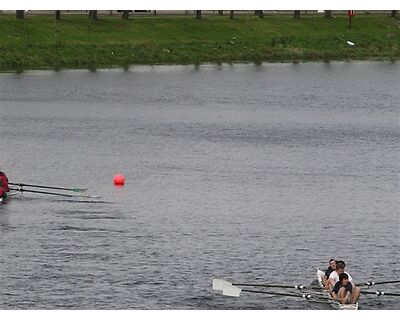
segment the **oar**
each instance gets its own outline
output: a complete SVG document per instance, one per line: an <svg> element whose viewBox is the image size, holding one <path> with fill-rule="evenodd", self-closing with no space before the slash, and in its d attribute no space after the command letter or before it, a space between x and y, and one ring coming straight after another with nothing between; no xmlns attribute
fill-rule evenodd
<svg viewBox="0 0 400 320"><path fill-rule="evenodd" d="M89 200L71 199L57 199L52 201L58 202L62 202L79 203L88 203L105 204L113 204L117 203L113 201L93 200Z"/></svg>
<svg viewBox="0 0 400 320"><path fill-rule="evenodd" d="M301 285L286 285L266 284L261 284L241 283L232 283L222 279L213 279L213 289L216 290L222 290L226 286L245 286L258 287L277 288L281 288L296 289L300 290L305 289L319 289L319 287L312 287Z"/></svg>
<svg viewBox="0 0 400 320"><path fill-rule="evenodd" d="M73 188L57 187L40 185L36 185L21 183L11 183L10 181L9 185L13 185L23 187L28 186L26 187L31 187L49 189L53 189L69 191L78 192L83 192L87 190L87 188Z"/></svg>
<svg viewBox="0 0 400 320"><path fill-rule="evenodd" d="M382 291L374 291L376 292L368 291L359 291L363 294L368 294L380 296L384 295L387 296L400 296L400 293L389 293Z"/></svg>
<svg viewBox="0 0 400 320"><path fill-rule="evenodd" d="M35 190L28 190L20 188L21 189L14 188L10 188L10 190L18 191L22 193L26 192L42 194L53 195L68 197L73 198L101 198L98 196L80 195L72 195L68 194L51 192L47 192Z"/></svg>
<svg viewBox="0 0 400 320"><path fill-rule="evenodd" d="M261 294L273 295L284 296L302 298L309 300L312 299L310 300L316 299L329 300L329 297L321 296L315 296L309 293L307 294L297 294L289 293L277 292L263 291L246 289L242 289L238 287L231 285L233 286L225 286L222 291L222 294L226 296L237 297L239 297L241 292L245 292Z"/></svg>
<svg viewBox="0 0 400 320"><path fill-rule="evenodd" d="M400 280L394 280L390 281L383 281L379 282L369 281L365 283L356 284L358 285L356 286L367 286L369 287L374 285L385 284L400 283Z"/></svg>

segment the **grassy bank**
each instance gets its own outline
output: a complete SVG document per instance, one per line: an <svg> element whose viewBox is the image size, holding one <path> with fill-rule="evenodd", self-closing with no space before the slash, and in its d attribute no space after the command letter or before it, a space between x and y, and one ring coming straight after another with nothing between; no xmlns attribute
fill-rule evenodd
<svg viewBox="0 0 400 320"><path fill-rule="evenodd" d="M0 71L25 70L29 69L100 68L119 66L126 67L133 64L189 64L235 62L321 61L353 59L357 60L372 59L396 60L400 59L400 22L388 16L366 15L360 14L353 19L352 28L348 29L348 20L346 16L328 19L321 16L304 16L298 21L289 16L266 16L263 20L253 16L239 16L232 20L227 17L206 17L202 20L196 20L192 16L174 17L135 17L127 21L117 17L101 17L97 22L89 22L86 16L63 16L61 21L56 21L53 16L32 16L20 21L13 16L0 16ZM356 46L348 46L347 40L354 42Z"/></svg>

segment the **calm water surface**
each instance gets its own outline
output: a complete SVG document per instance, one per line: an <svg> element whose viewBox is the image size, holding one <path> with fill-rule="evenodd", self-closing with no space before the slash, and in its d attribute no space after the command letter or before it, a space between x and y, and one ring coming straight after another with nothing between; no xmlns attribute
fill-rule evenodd
<svg viewBox="0 0 400 320"><path fill-rule="evenodd" d="M331 257L344 259L355 282L400 279L399 250L400 238L399 207L400 131L399 126L400 64L367 62L347 63L267 64L263 65L136 67L129 70L41 72L0 75L0 163L13 182L89 187L88 193L101 196L104 203L70 202L57 197L27 194L0 206L0 309L318 309L327 307L290 297L244 294L239 298L223 297L212 291L212 278L221 278L236 281L307 285L315 281L315 268L324 268ZM399 300L391 297L362 296L360 303L361 309L400 309ZM112 178L119 171L128 179L124 188L114 188ZM398 286L376 288L399 293Z"/></svg>

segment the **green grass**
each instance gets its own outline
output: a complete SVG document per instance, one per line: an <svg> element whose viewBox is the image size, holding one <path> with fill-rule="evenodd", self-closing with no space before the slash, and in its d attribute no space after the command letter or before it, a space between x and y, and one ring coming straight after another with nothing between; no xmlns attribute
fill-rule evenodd
<svg viewBox="0 0 400 320"><path fill-rule="evenodd" d="M127 21L117 17L101 17L95 22L90 22L86 16L62 16L62 20L56 21L53 16L32 16L20 21L13 16L0 16L0 71L36 69L89 68L91 69L121 66L125 67L135 64L189 64L246 62L316 61L382 59L387 60L398 60L400 56L400 22L388 16L360 14L353 19L352 29L348 29L348 20L346 16L328 19L321 16L304 16L298 21L289 16L266 16L263 20L253 16L239 16L232 20L227 17L206 17L202 20L197 20L190 16L181 16L134 17ZM346 43L347 39L354 42L355 46L351 47Z"/></svg>

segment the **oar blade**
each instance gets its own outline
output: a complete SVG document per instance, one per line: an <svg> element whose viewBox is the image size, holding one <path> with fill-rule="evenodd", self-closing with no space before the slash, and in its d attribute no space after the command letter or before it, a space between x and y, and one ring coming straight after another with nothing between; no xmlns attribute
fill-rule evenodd
<svg viewBox="0 0 400 320"><path fill-rule="evenodd" d="M230 286L233 284L225 280L221 279L213 279L213 290L218 290L222 291L226 286Z"/></svg>
<svg viewBox="0 0 400 320"><path fill-rule="evenodd" d="M234 286L225 286L223 289L222 294L226 296L237 297L239 297L242 290L241 288Z"/></svg>
<svg viewBox="0 0 400 320"><path fill-rule="evenodd" d="M88 190L88 188L74 188L70 191L77 192L84 192Z"/></svg>

